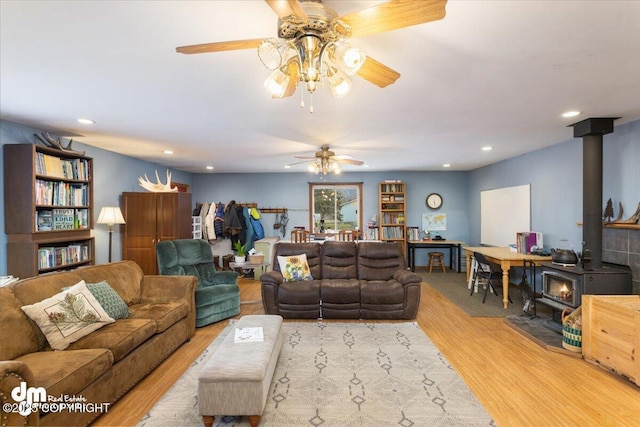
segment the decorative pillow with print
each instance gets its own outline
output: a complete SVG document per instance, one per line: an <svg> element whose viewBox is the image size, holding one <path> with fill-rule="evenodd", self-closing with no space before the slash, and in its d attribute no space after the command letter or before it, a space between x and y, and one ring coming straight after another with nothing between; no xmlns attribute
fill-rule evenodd
<svg viewBox="0 0 640 427"><path fill-rule="evenodd" d="M87 287L85 281L83 280L60 293L35 304L21 307L24 312L38 325L54 350L63 350L74 342L107 324L115 322L103 309Z"/></svg>
<svg viewBox="0 0 640 427"><path fill-rule="evenodd" d="M302 254L287 257L279 256L277 257L284 282L291 282L298 281L313 280L307 260L306 254Z"/></svg>

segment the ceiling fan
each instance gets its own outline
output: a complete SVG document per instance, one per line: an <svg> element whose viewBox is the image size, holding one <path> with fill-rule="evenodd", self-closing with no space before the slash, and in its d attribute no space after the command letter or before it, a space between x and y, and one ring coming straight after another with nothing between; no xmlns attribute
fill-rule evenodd
<svg viewBox="0 0 640 427"><path fill-rule="evenodd" d="M394 83L400 76L398 72L366 55L362 51L347 44L346 38L359 37L425 23L444 18L447 0L390 0L367 9L341 16L319 0L264 0L278 16L278 38L239 40L209 43L178 47L175 51L185 54L192 54L257 48L260 60L272 72L264 84L274 98L285 98L291 96L299 83L304 83L309 94L313 94L319 85L326 82L334 96L341 97L350 92L351 84L348 76L356 74L373 84L382 88Z"/></svg>
<svg viewBox="0 0 640 427"><path fill-rule="evenodd" d="M330 149L329 145L321 145L321 150L316 152L314 156L295 156L296 158L305 160L287 165L288 167L299 164L309 162L309 171L318 174L326 175L330 172L338 174L343 170L341 164L362 165L363 161L353 159L349 156L341 155L337 155L332 151Z"/></svg>

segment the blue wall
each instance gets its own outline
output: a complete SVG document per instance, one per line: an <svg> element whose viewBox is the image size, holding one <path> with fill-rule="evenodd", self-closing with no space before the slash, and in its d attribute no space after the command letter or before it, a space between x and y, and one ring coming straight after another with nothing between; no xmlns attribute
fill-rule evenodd
<svg viewBox="0 0 640 427"><path fill-rule="evenodd" d="M582 247L582 227L577 224L582 221L582 183L583 177L582 158L582 138L573 138L559 144L470 172L468 177L469 205L471 224L470 244L480 243L480 191L525 184L531 184L531 230L544 232L544 248L556 247L560 239L568 239L579 252ZM606 135L603 142L603 208L607 200L611 197L616 215L618 211L618 202L622 202L625 212L624 218L628 218L636 209L640 199L640 121L635 121L615 128L614 133ZM569 135L573 131L568 129Z"/></svg>
<svg viewBox="0 0 640 427"><path fill-rule="evenodd" d="M438 192L444 197L444 203L440 211L447 214L447 232L440 233L447 239L464 241L475 246L480 243L480 191L524 184L531 184L532 230L544 232L545 248L554 247L560 239L569 239L577 250L581 248L582 229L577 224L582 218L582 140L571 138L571 129L567 129L568 137L566 141L538 151L469 172L422 172L346 173L328 178L328 182L363 182L363 218L365 223L377 212L378 182L388 179L399 179L407 183L407 225L420 226L422 212L429 212L423 202L430 192ZM194 174L172 171L174 181L192 185L193 202L254 202L263 207L286 207L289 212L289 229L297 225L308 225L308 182L319 182L319 177L303 173L251 174ZM605 201L611 196L617 214L618 200L625 207L625 218L634 212L640 198L640 120L617 127L614 132L604 138L604 170L603 197ZM120 193L127 191L143 191L138 185L137 178L143 175L154 176L156 169L163 178L165 167L74 142L74 149L85 150L94 160L94 190L95 220L101 206L119 204ZM32 143L38 130L0 120L0 145L15 143ZM107 259L107 227L95 224L93 233L96 238L96 261L103 264ZM4 201L0 199L0 275L6 274L6 236L4 232ZM276 215L263 215L263 224L267 235L277 235L272 225ZM114 231L113 260L119 260L121 252L119 230ZM0 161L0 182L3 182L2 163ZM426 260L418 258L418 264L424 264Z"/></svg>

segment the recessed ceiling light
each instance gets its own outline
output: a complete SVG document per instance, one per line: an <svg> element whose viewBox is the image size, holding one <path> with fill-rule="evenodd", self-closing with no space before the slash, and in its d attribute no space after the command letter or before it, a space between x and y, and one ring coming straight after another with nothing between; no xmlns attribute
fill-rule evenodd
<svg viewBox="0 0 640 427"><path fill-rule="evenodd" d="M214 168L214 166L206 166L206 169L209 170L213 170Z"/></svg>
<svg viewBox="0 0 640 427"><path fill-rule="evenodd" d="M78 122L84 124L94 124L95 122L94 120L82 118L77 119Z"/></svg>
<svg viewBox="0 0 640 427"><path fill-rule="evenodd" d="M284 168L287 169L291 168L291 165L285 165Z"/></svg>
<svg viewBox="0 0 640 427"><path fill-rule="evenodd" d="M568 111L564 113L563 112L562 117L567 118L575 117L579 115L582 112L578 111Z"/></svg>
<svg viewBox="0 0 640 427"><path fill-rule="evenodd" d="M483 148L482 146L482 151L490 151L494 148L491 146L484 146Z"/></svg>
<svg viewBox="0 0 640 427"><path fill-rule="evenodd" d="M164 150L163 153L167 155L171 155L175 153L171 150Z"/></svg>
<svg viewBox="0 0 640 427"><path fill-rule="evenodd" d="M368 164L363 164L364 169L365 168L369 168L371 166Z"/></svg>
<svg viewBox="0 0 640 427"><path fill-rule="evenodd" d="M446 163L442 165L442 167L447 168L448 168L452 165L448 163Z"/></svg>

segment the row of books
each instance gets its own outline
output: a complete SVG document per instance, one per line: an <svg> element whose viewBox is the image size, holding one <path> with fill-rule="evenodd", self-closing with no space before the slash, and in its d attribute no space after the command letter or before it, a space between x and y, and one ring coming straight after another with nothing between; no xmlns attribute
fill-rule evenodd
<svg viewBox="0 0 640 427"><path fill-rule="evenodd" d="M402 184L384 184L382 185L381 186L381 192L395 192L402 193L404 188Z"/></svg>
<svg viewBox="0 0 640 427"><path fill-rule="evenodd" d="M383 212L382 214L381 223L384 224L400 224L404 223L404 214L401 212Z"/></svg>
<svg viewBox="0 0 640 427"><path fill-rule="evenodd" d="M368 228L367 232L366 233L366 239L371 240L379 240L379 229L376 227L372 228Z"/></svg>
<svg viewBox="0 0 640 427"><path fill-rule="evenodd" d="M40 270L52 268L59 266L81 262L89 259L89 246L85 244L72 244L64 247L41 247L38 251L38 266Z"/></svg>
<svg viewBox="0 0 640 427"><path fill-rule="evenodd" d="M36 214L36 231L63 230L86 229L89 227L89 209L45 209L43 210L38 210Z"/></svg>
<svg viewBox="0 0 640 427"><path fill-rule="evenodd" d="M403 239L404 237L404 231L403 227L381 227L381 232L382 236L380 236L384 239Z"/></svg>
<svg viewBox="0 0 640 427"><path fill-rule="evenodd" d="M35 185L36 197L36 204L40 205L63 206L87 206L89 203L89 186L86 184L77 183L55 182L36 179Z"/></svg>
<svg viewBox="0 0 640 427"><path fill-rule="evenodd" d="M82 180L87 180L89 175L89 167L87 159L64 159L54 156L38 152L36 155L36 172L38 175L42 175L67 179Z"/></svg>
<svg viewBox="0 0 640 427"><path fill-rule="evenodd" d="M528 232L520 232L516 233L516 249L518 253L530 254L532 252L532 248L535 249L541 249L543 246L543 233L530 231Z"/></svg>
<svg viewBox="0 0 640 427"><path fill-rule="evenodd" d="M415 241L420 240L420 229L417 227L407 227L406 231L407 233L407 239L410 240Z"/></svg>

